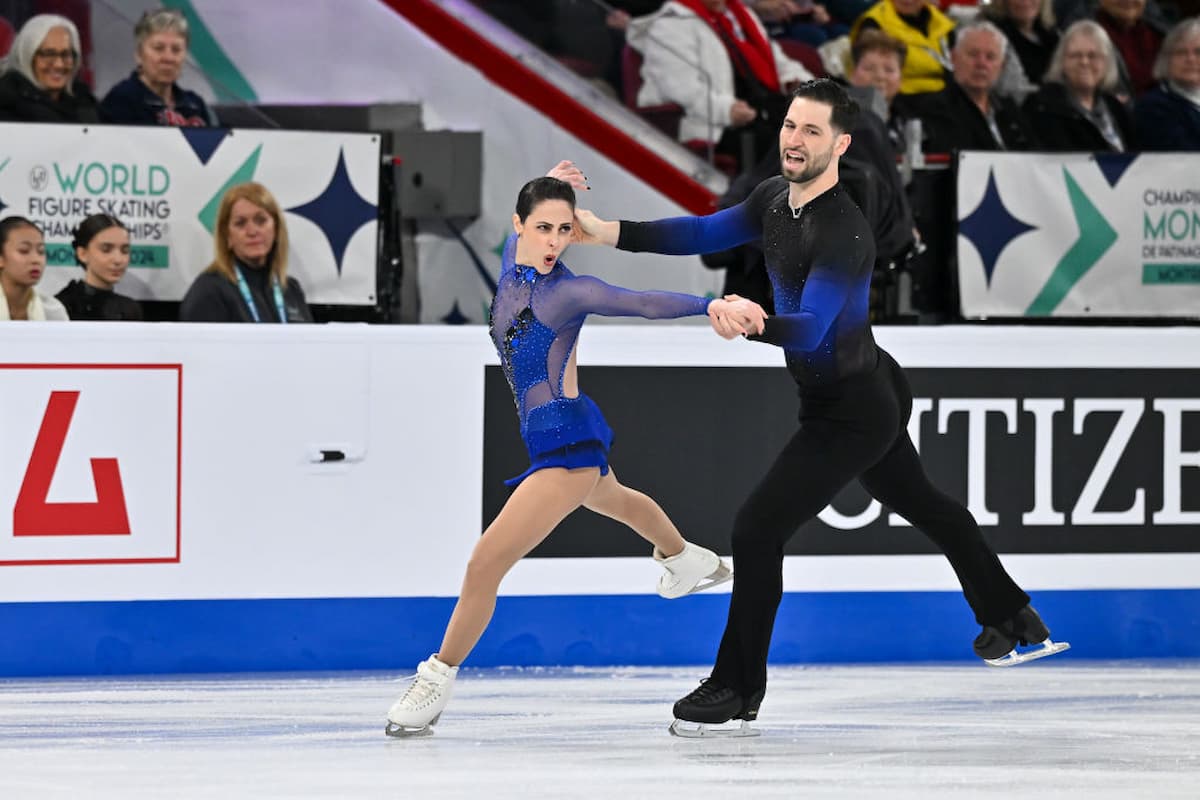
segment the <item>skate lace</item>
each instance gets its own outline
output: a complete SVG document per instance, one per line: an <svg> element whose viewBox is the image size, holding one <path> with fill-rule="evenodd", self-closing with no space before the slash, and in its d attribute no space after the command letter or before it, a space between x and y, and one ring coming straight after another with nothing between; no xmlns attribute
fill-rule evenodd
<svg viewBox="0 0 1200 800"><path fill-rule="evenodd" d="M432 701L438 692L438 685L417 674L412 676L413 682L401 697L400 702L409 708L420 708Z"/></svg>
<svg viewBox="0 0 1200 800"><path fill-rule="evenodd" d="M699 701L714 697L728 689L725 685L711 678L708 678L703 680L699 686L689 694L687 699L693 701Z"/></svg>

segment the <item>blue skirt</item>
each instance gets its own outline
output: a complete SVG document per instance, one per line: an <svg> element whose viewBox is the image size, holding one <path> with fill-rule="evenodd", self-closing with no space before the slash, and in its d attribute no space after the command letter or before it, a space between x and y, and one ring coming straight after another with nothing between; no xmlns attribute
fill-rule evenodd
<svg viewBox="0 0 1200 800"><path fill-rule="evenodd" d="M505 481L506 486L514 487L538 470L557 467L572 469L590 467L599 467L603 476L609 473L608 455L613 439L613 433L596 404L584 394L577 397L556 399L529 412L522 434L532 465L520 475Z"/></svg>

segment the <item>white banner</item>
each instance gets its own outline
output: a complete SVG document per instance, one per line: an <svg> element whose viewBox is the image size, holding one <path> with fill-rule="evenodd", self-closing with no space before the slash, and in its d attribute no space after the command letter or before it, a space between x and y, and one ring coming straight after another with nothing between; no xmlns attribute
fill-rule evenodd
<svg viewBox="0 0 1200 800"><path fill-rule="evenodd" d="M221 196L231 185L252 180L266 185L282 207L290 238L289 271L300 281L310 303L367 305L375 303L380 143L377 135L246 130L9 124L0 125L0 216L25 215L44 229L49 267L39 288L50 295L82 275L71 246L72 229L88 215L108 212L129 227L133 246L129 270L116 290L137 299L180 300L196 275L213 262L213 228Z"/></svg>
<svg viewBox="0 0 1200 800"><path fill-rule="evenodd" d="M1095 317L1196 317L1200 312L1200 156L1193 154L1029 154L969 152L961 154L957 178L958 268L962 312L966 318L1030 316Z"/></svg>
<svg viewBox="0 0 1200 800"><path fill-rule="evenodd" d="M268 326L76 323L20 323L0 329L0 602L308 597L454 597L483 525L484 366L499 363L485 329L478 326ZM1200 331L1193 329L978 327L881 327L879 341L907 367L1171 369L1194 366ZM723 340L700 328L660 325L597 327L581 341L580 366L781 368L777 349ZM1004 561L1027 589L1189 587L1200 586L1200 554L1196 553L1005 554ZM907 556L789 556L784 575L788 591L955 590L955 576L941 555ZM522 561L502 585L503 595L650 594L659 571L647 550L643 558L537 558ZM1194 472L1191 442L1180 441L1173 470ZM686 449L695 431L662 431L663 445ZM342 460L322 460L322 451L340 451ZM111 512L119 492L126 516Z"/></svg>

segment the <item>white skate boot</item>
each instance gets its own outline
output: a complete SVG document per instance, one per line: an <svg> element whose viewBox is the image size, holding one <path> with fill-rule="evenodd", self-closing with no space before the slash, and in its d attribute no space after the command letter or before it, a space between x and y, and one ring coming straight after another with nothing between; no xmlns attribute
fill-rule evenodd
<svg viewBox="0 0 1200 800"><path fill-rule="evenodd" d="M658 583L657 592L664 598L672 599L714 587L732 579L732 570L718 555L707 549L685 541L684 551L676 555L667 558L655 547L652 558L663 566L665 570Z"/></svg>
<svg viewBox="0 0 1200 800"><path fill-rule="evenodd" d="M415 678L406 691L392 706L388 713L388 723L384 731L388 736L399 737L427 736L433 733L432 726L436 724L451 695L459 667L447 665L440 661L435 654L419 664Z"/></svg>

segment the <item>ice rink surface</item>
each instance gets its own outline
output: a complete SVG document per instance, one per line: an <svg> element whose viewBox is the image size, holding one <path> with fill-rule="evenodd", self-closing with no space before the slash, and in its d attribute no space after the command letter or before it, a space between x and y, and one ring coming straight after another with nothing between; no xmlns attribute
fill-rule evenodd
<svg viewBox="0 0 1200 800"><path fill-rule="evenodd" d="M404 686L395 674L359 673L0 681L0 796L3 800L189 798L593 798L677 800L708 798L964 798L985 797L1200 798L1200 665L1194 662L1074 663L1066 655L1014 668L996 669L979 665L774 667L756 738L691 740L667 735L671 704L706 674L702 667L463 670L454 698L431 738L396 740L383 735L385 711Z"/></svg>

